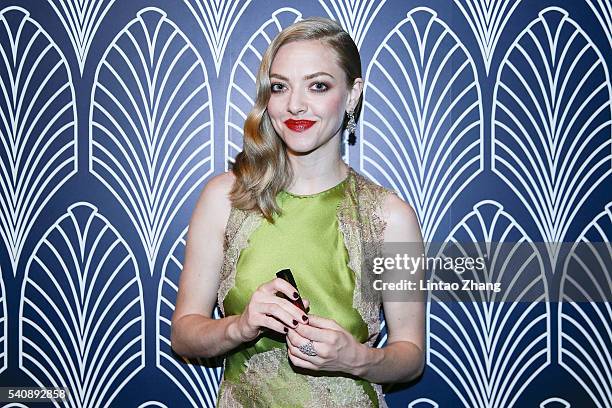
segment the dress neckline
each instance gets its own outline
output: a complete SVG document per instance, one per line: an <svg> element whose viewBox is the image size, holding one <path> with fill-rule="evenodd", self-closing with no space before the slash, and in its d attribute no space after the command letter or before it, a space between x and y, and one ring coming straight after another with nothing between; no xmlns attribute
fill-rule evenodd
<svg viewBox="0 0 612 408"><path fill-rule="evenodd" d="M282 190L283 193L289 196L297 198L312 198L327 194L340 188L345 185L348 180L351 176L353 170L349 165L347 173L347 176L337 184L331 187L320 192L309 194L302 194L292 193L285 190Z"/></svg>

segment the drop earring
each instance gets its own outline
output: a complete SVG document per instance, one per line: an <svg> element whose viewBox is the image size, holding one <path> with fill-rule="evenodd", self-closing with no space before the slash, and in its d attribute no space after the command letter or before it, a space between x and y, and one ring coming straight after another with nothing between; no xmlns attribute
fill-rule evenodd
<svg viewBox="0 0 612 408"><path fill-rule="evenodd" d="M348 137L348 141L349 145L354 145L356 141L355 130L356 132L356 123L353 110L347 113L349 119L346 128L349 134Z"/></svg>

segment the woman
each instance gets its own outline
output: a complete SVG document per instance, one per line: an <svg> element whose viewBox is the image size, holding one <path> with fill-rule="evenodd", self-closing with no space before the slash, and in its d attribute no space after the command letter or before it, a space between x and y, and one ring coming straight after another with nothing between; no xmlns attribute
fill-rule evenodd
<svg viewBox="0 0 612 408"><path fill-rule="evenodd" d="M383 302L389 342L384 349L371 348L379 331L380 293L373 293L367 273L361 273L365 256L374 254L384 242L422 242L414 210L395 195L358 175L341 160L341 137L345 128L353 131L360 112L363 84L358 50L350 36L331 20L310 17L285 29L274 39L263 56L257 79L256 102L245 123L243 152L238 155L232 171L214 177L203 190L191 219L184 263L172 325L172 347L180 355L206 357L228 354L217 406L272 407L372 407L385 406L379 383L410 381L421 373L424 362L424 303ZM290 267L299 288L274 276L277 271ZM307 314L288 300L298 298L298 288L305 301ZM225 317L215 320L210 317L217 301Z"/></svg>

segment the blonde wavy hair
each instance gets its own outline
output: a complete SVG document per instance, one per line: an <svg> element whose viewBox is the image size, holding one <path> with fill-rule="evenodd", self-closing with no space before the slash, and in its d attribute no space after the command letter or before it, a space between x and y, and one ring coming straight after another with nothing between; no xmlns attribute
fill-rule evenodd
<svg viewBox="0 0 612 408"><path fill-rule="evenodd" d="M259 211L268 221L273 222L273 215L282 213L275 200L278 193L290 185L293 177L292 171L283 141L277 134L268 115L267 106L271 94L270 67L280 47L291 42L310 40L319 40L334 50L339 65L345 73L348 88L352 88L355 78L361 78L361 63L358 49L351 36L335 22L326 18L314 17L302 20L282 30L273 40L263 55L256 81L256 98L254 106L246 118L243 131L244 135L243 150L236 157L232 168L235 180L229 196L233 206L240 209ZM361 95L354 110L355 120L359 118L362 102ZM342 130L346 126L349 117L345 114Z"/></svg>

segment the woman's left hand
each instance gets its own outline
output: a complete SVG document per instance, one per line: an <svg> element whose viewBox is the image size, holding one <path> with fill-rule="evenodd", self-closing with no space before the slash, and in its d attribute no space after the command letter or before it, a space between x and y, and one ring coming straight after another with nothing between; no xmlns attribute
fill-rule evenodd
<svg viewBox="0 0 612 408"><path fill-rule="evenodd" d="M288 351L290 360L295 366L313 370L336 371L357 375L362 362L367 351L368 347L358 342L352 335L333 320L313 315L308 315L308 324L300 324L294 329L289 329L287 336ZM313 346L316 356L310 356L301 351L298 347L306 344L310 341L314 342Z"/></svg>

